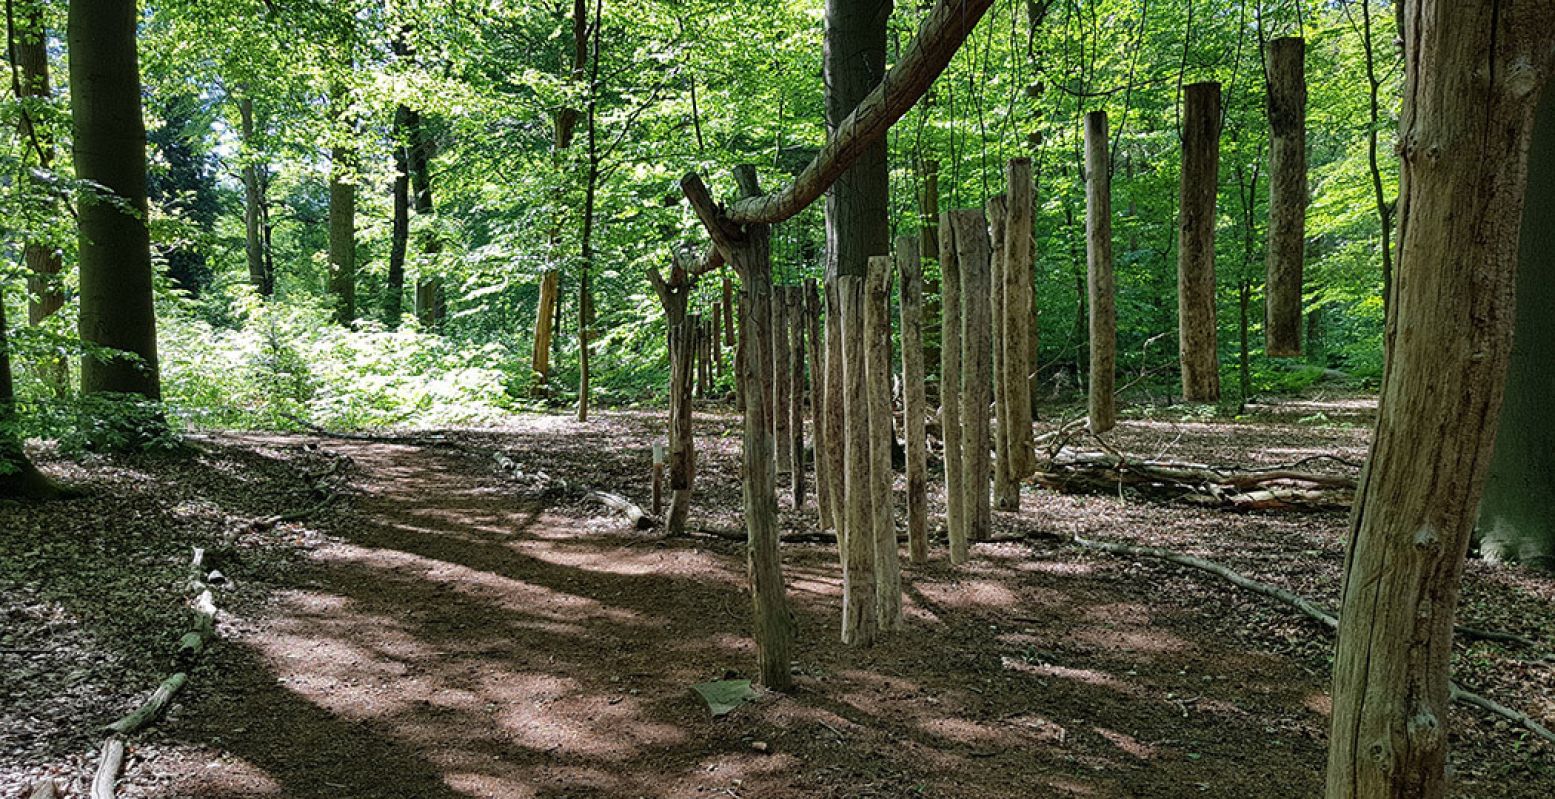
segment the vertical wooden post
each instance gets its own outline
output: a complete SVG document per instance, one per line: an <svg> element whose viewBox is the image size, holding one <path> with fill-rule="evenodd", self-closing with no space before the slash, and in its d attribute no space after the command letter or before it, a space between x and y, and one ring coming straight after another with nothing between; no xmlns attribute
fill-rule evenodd
<svg viewBox="0 0 1555 799"><path fill-rule="evenodd" d="M991 477L989 408L992 402L992 381L990 240L984 212L979 209L952 212L962 287L962 355L963 383L961 403L963 477L963 508L966 536L969 541L984 541L991 535Z"/></svg>
<svg viewBox="0 0 1555 799"><path fill-rule="evenodd" d="M722 329L722 303L715 302L712 306L712 318L709 324L709 340L711 348L711 360L714 378L723 376Z"/></svg>
<svg viewBox="0 0 1555 799"><path fill-rule="evenodd" d="M846 521L845 459L846 441L844 430L845 418L843 403L845 388L842 317L841 304L834 281L823 284L825 308L825 395L823 401L828 489L831 499L831 512L827 522L838 534L840 552L845 551Z"/></svg>
<svg viewBox="0 0 1555 799"><path fill-rule="evenodd" d="M805 449L804 442L806 349L805 344L805 308L802 295L803 289L798 285L790 285L784 289L784 302L789 328L783 333L789 337L790 367L790 404L784 411L789 414L789 427L791 436L792 468L791 484L793 507L797 510L805 505Z"/></svg>
<svg viewBox="0 0 1555 799"><path fill-rule="evenodd" d="M833 499L831 495L826 455L830 442L826 439L823 408L826 391L826 375L821 347L820 320L820 299L817 279L807 278L803 285L802 293L805 310L806 331L808 347L810 354L810 406L819 526L823 529L828 528Z"/></svg>
<svg viewBox="0 0 1555 799"><path fill-rule="evenodd" d="M726 274L721 281L725 344L732 348L736 346L736 335L735 304L733 299L734 293L731 279Z"/></svg>
<svg viewBox="0 0 1555 799"><path fill-rule="evenodd" d="M655 441L652 446L652 513L655 518L662 518L663 508L663 490L666 455L666 449L663 443Z"/></svg>
<svg viewBox="0 0 1555 799"><path fill-rule="evenodd" d="M1011 417L1009 384L1006 379L1005 321L1010 311L1009 287L1005 279L1008 203L1006 195L998 195L988 200L987 209L992 250L990 258L990 329L993 412L998 425L994 432L994 458L993 467L994 501L1001 510L1019 510L1019 487L1009 445L1011 440L1007 429Z"/></svg>
<svg viewBox="0 0 1555 799"><path fill-rule="evenodd" d="M960 564L968 561L969 549L964 521L964 477L963 470L961 407L962 377L962 306L961 279L953 215L948 212L941 214L939 256L942 284L941 387L940 395L942 436L945 474L946 526L951 564Z"/></svg>
<svg viewBox="0 0 1555 799"><path fill-rule="evenodd" d="M939 176L941 166L939 161L930 159L920 163L922 189L918 198L919 208L919 229L917 239L920 255L920 275L923 286L923 295L921 327L937 331L940 317L940 292L936 284L921 277L923 273L921 266L922 261L938 261L940 249L940 226L941 222ZM923 358L925 363L936 363L942 360L938 342L925 337Z"/></svg>
<svg viewBox="0 0 1555 799"><path fill-rule="evenodd" d="M1106 433L1115 427L1116 314L1111 215L1110 144L1106 111L1094 111L1085 116L1086 187L1087 191L1087 232L1090 364L1088 413L1089 429L1096 434Z"/></svg>
<svg viewBox="0 0 1555 799"><path fill-rule="evenodd" d="M923 347L923 283L920 253L921 235L899 237L896 243L896 265L900 281L905 445L906 449L907 515L910 558L915 563L927 563L929 551L927 527L927 486L925 358Z"/></svg>
<svg viewBox="0 0 1555 799"><path fill-rule="evenodd" d="M1307 95L1304 68L1304 40L1298 36L1273 39L1267 47L1268 114L1271 136L1270 163L1270 193L1266 288L1266 351L1272 357L1300 356L1302 352L1303 290L1305 215L1307 204L1306 123L1305 116Z"/></svg>
<svg viewBox="0 0 1555 799"><path fill-rule="evenodd" d="M841 318L842 367L846 401L842 403L845 465L843 498L840 509L845 517L843 537L843 607L842 640L845 644L868 645L873 642L877 629L874 527L871 500L871 446L868 419L866 350L868 335L865 317L865 278L842 274L834 281Z"/></svg>
<svg viewBox="0 0 1555 799"><path fill-rule="evenodd" d="M746 385L743 378L745 362L748 358L746 342L742 337L737 337L735 344L734 362L735 368L735 393L736 409L742 413L746 410L747 400L745 392ZM737 296L735 302L736 320L742 331L744 326L744 317L749 314L749 309L746 304L745 292L741 291Z"/></svg>
<svg viewBox="0 0 1555 799"><path fill-rule="evenodd" d="M697 334L700 328L698 315L686 313L672 331L671 352L670 464L671 509L666 528L668 534L675 535L683 533L689 510L695 470L694 438L692 433L693 415L693 372Z"/></svg>
<svg viewBox="0 0 1555 799"><path fill-rule="evenodd" d="M1005 371L1003 381L1006 386L1009 424L1000 419L1000 427L1009 437L1008 446L1015 484L1014 509L1019 509L1019 483L1036 469L1032 429L1032 395L1030 377L1035 368L1036 353L1033 348L1034 246L1035 183L1031 158L1015 158L1008 163L1006 176L1008 184L1004 279L1006 303L1001 344L1004 348Z"/></svg>
<svg viewBox="0 0 1555 799"><path fill-rule="evenodd" d="M893 507L894 474L891 455L894 433L892 386L890 304L890 278L893 270L890 256L874 256L869 259L866 281L865 324L867 336L865 358L868 380L867 392L870 448L870 503L872 512L876 586L876 613L878 628L883 631L898 629L901 623L901 596L900 561Z"/></svg>
<svg viewBox="0 0 1555 799"><path fill-rule="evenodd" d="M1220 85L1212 81L1186 86L1183 120L1183 150L1180 194L1179 265L1178 271L1180 364L1184 398L1191 402L1217 403L1221 395L1217 352L1215 251L1215 214L1217 189L1221 99Z"/></svg>
<svg viewBox="0 0 1555 799"><path fill-rule="evenodd" d="M776 467L779 474L792 474L794 461L788 409L791 401L792 381L788 334L788 309L784 301L785 291L784 287L774 287L771 297L772 334L772 361L773 387L771 399L773 410L773 432L776 442Z"/></svg>

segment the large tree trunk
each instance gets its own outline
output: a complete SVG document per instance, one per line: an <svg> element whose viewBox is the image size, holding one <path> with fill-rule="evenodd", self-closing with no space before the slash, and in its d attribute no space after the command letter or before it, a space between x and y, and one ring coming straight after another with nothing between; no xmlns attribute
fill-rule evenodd
<svg viewBox="0 0 1555 799"><path fill-rule="evenodd" d="M1106 111L1094 111L1085 116L1087 211L1087 230L1090 362L1088 416L1090 430L1098 435L1115 428L1116 315L1111 216L1111 182L1108 126Z"/></svg>
<svg viewBox="0 0 1555 799"><path fill-rule="evenodd" d="M1307 206L1306 117L1307 94L1304 67L1304 39L1286 36L1269 42L1267 71L1268 87L1267 109L1270 127L1270 194L1266 290L1266 351L1272 357L1300 356L1302 350L1303 278L1305 251L1305 215Z"/></svg>
<svg viewBox="0 0 1555 799"><path fill-rule="evenodd" d="M420 114L413 108L407 116L410 176L415 215L419 218L433 216L435 207L430 170L430 164L435 146ZM435 273L432 263L441 250L441 244L435 233L424 234L421 248L422 268L415 287L414 312L421 325L429 331L441 327L446 311L446 306L441 279Z"/></svg>
<svg viewBox="0 0 1555 799"><path fill-rule="evenodd" d="M135 0L70 0L67 32L76 178L95 185L79 198L80 335L85 343L132 356L82 359L82 393L125 393L160 400L160 392L146 185L146 138L142 112L136 41L137 10Z"/></svg>
<svg viewBox="0 0 1555 799"><path fill-rule="evenodd" d="M963 383L961 395L961 442L963 474L963 520L966 540L973 542L987 540L991 534L991 481L989 408L992 402L991 283L989 234L984 214L979 210L952 212L960 274L962 310L961 360Z"/></svg>
<svg viewBox="0 0 1555 799"><path fill-rule="evenodd" d="M1183 148L1180 203L1178 290L1179 300L1179 341L1183 397L1190 402L1217 402L1220 397L1217 344L1215 256L1215 233L1220 123L1220 84L1212 82L1188 85L1183 120Z"/></svg>
<svg viewBox="0 0 1555 799"><path fill-rule="evenodd" d="M960 564L968 561L969 551L965 523L961 407L962 383L962 306L961 277L956 244L957 231L952 213L946 212L941 214L939 258L942 284L941 373L941 435L944 457L946 515L945 519L951 564Z"/></svg>
<svg viewBox="0 0 1555 799"><path fill-rule="evenodd" d="M54 142L46 130L35 123L52 93L47 48L47 34L43 13L45 5L41 0L24 0L18 3L10 20L11 49L21 99L19 126L23 148L35 155L41 172L52 171L56 154ZM28 269L28 319L30 325L37 326L56 313L63 305L65 296L61 283L62 259L60 249L49 242L29 238L24 247L24 261ZM38 365L41 376L61 395L67 392L70 384L68 360L62 356L43 356ZM41 208L43 214L57 213L57 203L48 199ZM48 196L48 187L38 187L44 196Z"/></svg>
<svg viewBox="0 0 1555 799"><path fill-rule="evenodd" d="M865 352L869 430L870 503L873 520L873 532L876 615L878 629L882 631L896 630L901 626L902 591L900 573L900 561L893 506L894 475L891 452L894 441L892 385L890 305L890 280L893 260L887 255L870 258L864 309L866 339Z"/></svg>
<svg viewBox="0 0 1555 799"><path fill-rule="evenodd" d="M1328 799L1436 799L1449 793L1445 770L1452 633L1464 559L1492 458L1513 342L1516 289L1534 291L1538 303L1550 281L1547 260L1552 219L1550 189L1555 176L1555 94L1546 90L1555 35L1555 7L1537 0L1411 0L1402 4L1406 78L1400 140L1403 144L1398 272L1387 338L1389 347L1376 432L1353 512L1334 671L1334 696L1327 780ZM1537 142L1530 159L1535 107L1543 91Z"/></svg>
<svg viewBox="0 0 1555 799"><path fill-rule="evenodd" d="M927 563L929 552L927 518L927 471L925 357L923 345L923 283L920 244L924 236L920 235L899 237L896 243L896 264L900 280L904 413L904 433L906 440L906 490L909 549L913 563Z"/></svg>
<svg viewBox="0 0 1555 799"><path fill-rule="evenodd" d="M334 317L337 323L348 326L355 320L355 304L356 250L355 233L356 177L353 173L352 153L347 147L337 146L331 151L331 170L329 186L329 288L333 303Z"/></svg>

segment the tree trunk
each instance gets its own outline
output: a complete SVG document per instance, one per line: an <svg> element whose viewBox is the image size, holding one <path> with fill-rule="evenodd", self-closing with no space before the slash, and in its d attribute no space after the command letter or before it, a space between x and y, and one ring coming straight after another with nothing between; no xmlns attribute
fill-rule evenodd
<svg viewBox="0 0 1555 799"><path fill-rule="evenodd" d="M1180 202L1178 290L1179 300L1179 340L1183 397L1190 402L1216 403L1220 397L1216 323L1215 233L1220 121L1220 84L1212 82L1188 85L1183 120L1183 149Z"/></svg>
<svg viewBox="0 0 1555 799"><path fill-rule="evenodd" d="M435 211L430 169L434 146L419 112L412 109L409 115L409 154L411 185L413 193L413 206L417 217L431 217ZM442 247L435 233L426 233L423 239L421 273L417 280L414 299L414 311L420 324L428 330L438 330L444 319L446 308L441 279L435 273L434 261Z"/></svg>
<svg viewBox="0 0 1555 799"><path fill-rule="evenodd" d="M392 212L391 243L383 307L384 322L391 328L398 326L402 317L407 255L409 239L410 183L410 161L408 140L412 110L400 104L395 111L392 150L395 173L392 185Z"/></svg>
<svg viewBox="0 0 1555 799"><path fill-rule="evenodd" d="M882 138L863 149L863 154L837 179L826 196L827 280L843 275L867 276L869 257L889 252L887 142ZM892 0L825 0L824 65L825 104L828 133L833 134L885 75L887 23L893 8Z"/></svg>
<svg viewBox="0 0 1555 799"><path fill-rule="evenodd" d="M1302 355L1303 275L1305 252L1305 216L1307 205L1306 118L1307 93L1304 69L1304 39L1297 37L1282 37L1269 42L1267 69L1268 94L1267 106L1270 129L1270 198L1267 259L1265 339L1267 354L1272 357L1292 357Z"/></svg>
<svg viewBox="0 0 1555 799"><path fill-rule="evenodd" d="M1114 271L1112 245L1110 147L1106 111L1094 111L1085 116L1088 279L1090 351L1088 418L1091 432L1102 435L1116 426L1115 384L1116 358L1116 316Z"/></svg>
<svg viewBox="0 0 1555 799"><path fill-rule="evenodd" d="M721 280L725 345L731 348L736 347L736 321L734 317L734 305L733 298L734 294L732 281L725 275Z"/></svg>
<svg viewBox="0 0 1555 799"><path fill-rule="evenodd" d="M251 284L260 296L267 298L273 295L274 288L273 277L267 270L263 229L263 208L265 201L260 173L260 166L252 98L244 96L238 99L243 151L242 178L244 189L245 253Z"/></svg>
<svg viewBox="0 0 1555 799"><path fill-rule="evenodd" d="M866 334L865 362L868 375L867 398L869 419L870 469L870 502L872 514L876 589L875 593L877 626L882 632L898 629L901 625L902 594L899 553L893 507L894 472L892 466L892 447L894 439L892 384L890 304L890 279L893 261L888 255L870 258L864 310Z"/></svg>
<svg viewBox="0 0 1555 799"><path fill-rule="evenodd" d="M927 159L920 164L922 187L919 197L919 219L917 245L920 253L920 274L923 299L921 325L923 329L937 331L940 317L939 292L937 284L922 275L921 261L937 262L939 255L940 195L939 185L940 161ZM928 337L923 337L923 363L938 363L942 358L937 341L930 341Z"/></svg>
<svg viewBox="0 0 1555 799"><path fill-rule="evenodd" d="M580 266L578 316L579 374L577 411L576 418L580 423L588 421L591 404L591 347L594 319L594 303L592 291L593 243L601 166L598 136L598 109L601 31L603 26L602 8L604 0L596 0L594 23L591 27L592 37L592 64L588 89L588 99L586 113L588 163L580 244Z"/></svg>
<svg viewBox="0 0 1555 799"><path fill-rule="evenodd" d="M991 288L990 243L987 223L981 210L952 212L963 301L961 341L963 380L961 396L961 431L963 471L963 521L968 541L985 541L991 536L990 453L990 433L989 410L992 400Z"/></svg>
<svg viewBox="0 0 1555 799"><path fill-rule="evenodd" d="M1552 218L1549 186L1555 179L1555 93L1544 91L1536 145L1530 153L1535 107L1550 73L1555 7L1531 0L1411 0L1402 4L1406 74L1400 140L1403 144L1398 276L1388 332L1388 356L1372 450L1353 510L1334 670L1334 694L1326 793L1328 799L1438 799L1449 792L1445 770L1452 634L1464 559L1493 455L1513 340L1517 288L1533 291L1537 303L1550 281L1544 254L1548 252Z"/></svg>
<svg viewBox="0 0 1555 799"><path fill-rule="evenodd" d="M927 563L929 550L927 520L927 471L925 357L923 346L923 284L920 245L924 236L901 236L896 242L896 264L900 279L901 315L901 337L903 368L904 426L906 452L907 514L910 558L915 563Z"/></svg>
<svg viewBox="0 0 1555 799"><path fill-rule="evenodd" d="M0 294L0 499L37 498L49 498L59 493L56 485L37 470L25 453L22 438L17 428L17 417L12 376L8 331L3 294Z"/></svg>
<svg viewBox="0 0 1555 799"><path fill-rule="evenodd" d="M1361 0L1360 5L1363 24L1362 41L1369 94L1368 163L1372 184L1374 201L1379 222L1382 268L1383 297L1385 316L1390 311L1392 302L1393 261L1391 240L1393 213L1386 197L1379 153L1380 117L1382 80L1378 75L1372 31L1371 0ZM1401 12L1402 4L1394 0L1395 10Z"/></svg>
<svg viewBox="0 0 1555 799"><path fill-rule="evenodd" d="M1032 432L1033 417L1030 376L1035 368L1035 351L1031 348L1033 319L1031 314L1034 292L1034 244L1035 184L1031 158L1015 158L1007 164L1008 206L1005 249L1004 290L1007 299L999 345L1005 349L1003 380L1006 384L1009 425L1000 420L1000 428L1009 436L1008 447L1015 482L1015 510L1019 507L1019 481L1036 469Z"/></svg>
<svg viewBox="0 0 1555 799"><path fill-rule="evenodd" d="M941 388L941 439L943 444L946 487L946 526L951 564L960 564L968 561L969 551L963 506L965 478L963 472L961 405L962 385L962 307L961 276L956 243L957 231L952 213L946 212L941 214L939 259L942 285Z"/></svg>
<svg viewBox="0 0 1555 799"><path fill-rule="evenodd" d="M331 153L331 170L329 186L329 286L333 304L335 322L349 327L355 318L355 279L356 275L355 232L356 176L351 173L353 169L353 153L345 147L335 146Z"/></svg>
<svg viewBox="0 0 1555 799"><path fill-rule="evenodd" d="M146 146L136 45L137 6L133 0L70 0L68 34L75 177L97 187L82 193L79 203L80 336L86 344L124 353L133 357L82 358L82 393L124 393L157 400L160 396L146 184Z"/></svg>
<svg viewBox="0 0 1555 799"><path fill-rule="evenodd" d="M787 331L790 366L790 402L785 411L788 415L791 440L792 465L791 482L793 506L796 510L803 507L805 499L805 450L804 446L805 372L805 324L802 288L797 285L789 285L784 292L785 316L788 323Z"/></svg>
<svg viewBox="0 0 1555 799"><path fill-rule="evenodd" d="M45 4L40 0L26 0L18 4L10 21L11 51L19 87L20 114L19 127L23 147L35 153L40 170L45 173L53 170L56 153L53 138L35 122L52 93L47 50L47 32L43 15ZM28 269L28 322L36 327L60 310L65 298L61 283L62 257L59 248L48 242L29 238L24 245L24 261ZM64 357L47 355L40 358L39 371L45 381L61 396L68 392L70 384L68 360ZM51 198L43 206L43 214L56 213L59 207ZM45 196L51 190L39 186Z"/></svg>
<svg viewBox="0 0 1555 799"><path fill-rule="evenodd" d="M1019 486L1009 447L1011 437L1006 429L1010 419L1008 384L1005 379L1007 349L1004 340L1004 324L1010 305L1005 276L1007 264L1005 253L1007 234L1008 206L1007 196L1001 194L990 199L987 204L992 250L990 257L990 320L989 340L991 344L993 416L997 422L993 439L994 454L993 469L994 501L1000 510L1014 511L1019 509Z"/></svg>
<svg viewBox="0 0 1555 799"><path fill-rule="evenodd" d="M843 502L843 607L842 640L845 644L866 646L872 644L878 628L875 565L875 530L872 506L872 447L869 420L867 352L869 335L865 309L867 290L866 279L855 275L842 275L835 280L842 325L843 379L846 383L842 410L845 459Z"/></svg>

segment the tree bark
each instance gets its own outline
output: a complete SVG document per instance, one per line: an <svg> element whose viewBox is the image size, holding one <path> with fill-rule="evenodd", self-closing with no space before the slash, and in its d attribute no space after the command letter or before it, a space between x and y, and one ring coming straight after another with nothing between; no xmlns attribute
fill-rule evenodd
<svg viewBox="0 0 1555 799"><path fill-rule="evenodd" d="M824 404L826 393L826 370L821 345L820 297L818 293L818 282L813 278L806 278L802 291L805 310L806 333L810 357L810 405L818 518L820 529L828 529L833 501L827 465L827 452L830 445L826 438Z"/></svg>
<svg viewBox="0 0 1555 799"><path fill-rule="evenodd" d="M408 139L413 111L401 104L396 109L393 125L392 155L395 173L392 183L392 219L390 251L383 306L384 322L391 328L399 326L403 313L406 261L409 241L410 183L410 163Z"/></svg>
<svg viewBox="0 0 1555 799"><path fill-rule="evenodd" d="M1115 288L1112 241L1110 142L1106 111L1094 111L1085 116L1088 280L1090 358L1088 416L1090 431L1096 434L1108 433L1116 424L1115 382L1116 360L1116 321Z"/></svg>
<svg viewBox="0 0 1555 799"><path fill-rule="evenodd" d="M870 258L864 310L866 334L865 363L868 374L867 396L870 452L870 503L873 521L873 532L876 615L877 628L881 631L900 629L902 598L899 551L894 520L892 450L894 436L892 385L890 303L890 279L893 261L888 255Z"/></svg>
<svg viewBox="0 0 1555 799"><path fill-rule="evenodd" d="M160 392L146 185L146 138L142 112L136 40L137 5L133 0L70 0L67 32L76 178L96 186L82 193L79 202L80 335L84 343L122 353L129 357L85 357L82 366L82 393L132 393L151 400L160 400Z"/></svg>
<svg viewBox="0 0 1555 799"><path fill-rule="evenodd" d="M337 146L332 149L329 188L329 286L333 304L334 319L339 324L349 327L355 318L356 243L355 238L356 189L352 151L346 147Z"/></svg>
<svg viewBox="0 0 1555 799"><path fill-rule="evenodd" d="M787 332L790 367L790 402L785 411L789 415L792 461L791 484L793 507L797 510L805 505L805 458L804 435L805 401L805 319L802 289L799 285L789 285L784 292L785 316L788 322Z"/></svg>
<svg viewBox="0 0 1555 799"><path fill-rule="evenodd" d="M828 281L842 275L867 276L869 257L889 252L887 143L882 136L860 147L853 163L838 173L826 196L826 274ZM835 141L843 125L885 75L887 23L893 8L891 0L827 0L823 66L826 91L825 106L829 141ZM731 220L744 221L735 216L731 208ZM800 208L820 194L816 192Z"/></svg>
<svg viewBox="0 0 1555 799"><path fill-rule="evenodd" d="M824 301L826 305L825 332L826 340L824 391L823 401L825 450L818 455L818 463L824 457L830 498L830 508L824 523L838 532L841 554L845 553L846 533L845 449L847 440L845 431L843 345L842 311L834 282L828 281L823 286Z"/></svg>
<svg viewBox="0 0 1555 799"><path fill-rule="evenodd" d="M775 287L771 296L772 306L771 311L773 332L772 353L772 391L770 396L773 424L773 435L776 442L775 455L778 475L792 474L794 470L794 456L792 445L791 419L788 412L793 388L789 348L791 343L788 335L789 321L785 287Z"/></svg>
<svg viewBox="0 0 1555 799"><path fill-rule="evenodd" d="M961 442L963 469L963 522L967 541L985 541L991 536L991 480L989 408L992 402L991 286L989 227L981 210L952 212L961 282L962 313L961 362L963 373L961 397Z"/></svg>
<svg viewBox="0 0 1555 799"><path fill-rule="evenodd" d="M846 400L843 404L844 471L842 547L843 551L843 605L842 640L845 644L867 646L873 643L878 627L875 564L875 529L872 508L872 450L869 420L867 351L869 337L865 312L867 288L865 278L854 275L842 275L835 280L842 325L843 373Z"/></svg>
<svg viewBox="0 0 1555 799"><path fill-rule="evenodd" d="M1216 403L1220 397L1216 324L1215 232L1220 122L1220 84L1212 82L1188 85L1183 120L1183 149L1180 202L1178 281L1179 315L1179 340L1183 397L1190 402Z"/></svg>
<svg viewBox="0 0 1555 799"><path fill-rule="evenodd" d="M1034 248L1035 183L1031 158L1015 158L1008 163L1006 176L1008 186L1004 281L1004 292L1007 298L999 344L1005 351L1003 380L1006 384L1009 425L1000 420L1000 428L1008 437L1009 455L1016 484L1014 510L1019 508L1019 481L1031 473L1036 467L1032 436L1032 401L1030 376L1035 369L1035 352L1031 345L1034 320L1031 311L1034 300Z"/></svg>
<svg viewBox="0 0 1555 799"><path fill-rule="evenodd" d="M52 94L47 48L47 32L43 14L45 5L41 0L22 0L9 18L11 51L19 103L19 131L23 140L22 146L33 153L42 172L52 172L56 155L55 144L48 131L34 123ZM49 242L29 237L24 246L23 259L28 271L28 322L37 327L60 310L65 298L61 283L63 264L60 248ZM44 380L61 396L68 392L70 384L68 361L64 356L41 356L38 368ZM43 205L42 214L57 213L57 202L49 198ZM49 188L39 186L46 197Z"/></svg>
<svg viewBox="0 0 1555 799"><path fill-rule="evenodd" d="M968 561L969 547L965 522L961 408L962 384L962 314L961 274L957 250L957 231L952 213L946 212L941 215L939 260L941 269L942 291L941 433L944 453L946 512L946 526L951 564L960 564Z"/></svg>
<svg viewBox="0 0 1555 799"><path fill-rule="evenodd" d="M1294 357L1302 354L1303 278L1305 251L1305 217L1307 206L1306 111L1307 94L1304 67L1304 40L1299 37L1281 37L1269 42L1267 68L1268 93L1267 106L1270 129L1270 195L1267 257L1265 338L1267 354L1272 357Z"/></svg>
<svg viewBox="0 0 1555 799"><path fill-rule="evenodd" d="M939 294L938 285L922 275L921 262L937 262L939 257L940 196L939 184L940 161L927 159L920 164L922 187L918 198L919 208L918 243L920 254L920 274L923 300L921 324L924 329L937 331L940 317ZM937 363L942 359L938 341L924 337L922 345L924 349L923 358L924 363Z"/></svg>
<svg viewBox="0 0 1555 799"><path fill-rule="evenodd" d="M996 422L993 439L993 479L994 501L1000 510L1013 511L1019 509L1019 488L1009 448L1011 437L1006 429L1010 419L1008 384L1005 379L1006 365L1005 322L1010 306L1005 275L1007 265L1005 250L1007 236L1008 202L1006 195L1001 194L989 199L987 206L992 251L990 257L990 332L993 415Z"/></svg>
<svg viewBox="0 0 1555 799"><path fill-rule="evenodd" d="M669 334L669 351L671 370L668 425L671 508L666 531L672 535L683 534L689 510L695 471L695 454L693 428L693 406L691 386L691 342L697 324L687 312L692 280L678 260L672 266L669 279L665 280L656 269L648 269L648 276L664 310Z"/></svg>
<svg viewBox="0 0 1555 799"><path fill-rule="evenodd" d="M242 179L244 190L245 253L251 284L259 295L267 298L273 295L274 288L273 277L267 270L263 229L263 208L265 200L261 178L253 102L250 97L244 96L237 99L240 119L243 152Z"/></svg>
<svg viewBox="0 0 1555 799"><path fill-rule="evenodd" d="M0 499L35 498L50 498L58 493L57 486L37 470L25 452L21 435L18 429L18 420L15 402L7 324L3 293L0 293Z"/></svg>
<svg viewBox="0 0 1555 799"><path fill-rule="evenodd" d="M906 495L909 549L912 563L926 563L929 555L927 516L927 463L925 365L925 353L923 347L923 283L920 245L924 236L901 236L896 243L896 265L900 280L905 445L906 449Z"/></svg>
<svg viewBox="0 0 1555 799"><path fill-rule="evenodd" d="M1329 799L1434 798L1446 796L1448 674L1463 562L1492 460L1513 341L1517 289L1540 292L1549 268L1519 273L1519 253L1548 253L1555 93L1545 91L1530 165L1535 107L1550 74L1555 7L1531 0L1410 0L1401 4L1406 68L1401 123L1402 180L1398 272L1387 336L1388 354L1376 431L1352 517L1334 672L1334 695L1326 794Z"/></svg>

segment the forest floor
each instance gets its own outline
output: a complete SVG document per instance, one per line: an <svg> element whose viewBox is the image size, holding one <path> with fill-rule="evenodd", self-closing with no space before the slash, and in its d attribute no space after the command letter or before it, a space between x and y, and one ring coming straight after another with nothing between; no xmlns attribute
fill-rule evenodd
<svg viewBox="0 0 1555 799"><path fill-rule="evenodd" d="M449 431L428 445L258 434L205 436L194 456L46 460L47 468L91 492L85 498L45 505L0 505L0 799L24 796L29 781L48 773L79 797L95 761L96 728L135 706L163 676L174 641L187 626L185 585L190 546L208 546L232 584L219 592L221 637L166 720L131 743L121 797L513 797L1179 797L1312 797L1322 793L1330 640L1326 630L1287 609L1196 571L1086 551L1065 542L1072 534L1176 549L1220 561L1334 607L1343 570L1344 512L1243 514L1122 497L1067 496L1028 487L1020 514L995 514L998 531L1025 541L975 546L972 564L952 570L942 558L907 571L906 629L865 650L841 647L839 569L833 545L785 545L785 565L798 632L795 691L761 698L715 720L689 688L706 680L753 675L742 545L718 538L637 532L586 498L586 489L614 490L647 505L647 463L663 414L620 411L583 425L558 417L522 418L501 429ZM1274 464L1321 453L1364 459L1372 407L1366 399L1316 399L1263 406L1235 423L1167 407L1127 420L1110 442L1129 452L1238 465ZM1450 717L1457 796L1555 796L1555 749L1460 705ZM1473 561L1466 576L1463 622L1530 635L1555 652L1555 579ZM1555 662L1525 650L1481 642L1459 648L1454 672L1464 685L1555 724ZM702 460L692 528L740 531L737 418L724 412L697 415ZM341 500L318 517L229 538L246 520L316 504L318 476L341 456L350 459L326 481ZM814 506L796 511L780 500L785 531L814 530ZM519 466L517 478L496 466L497 451Z"/></svg>

